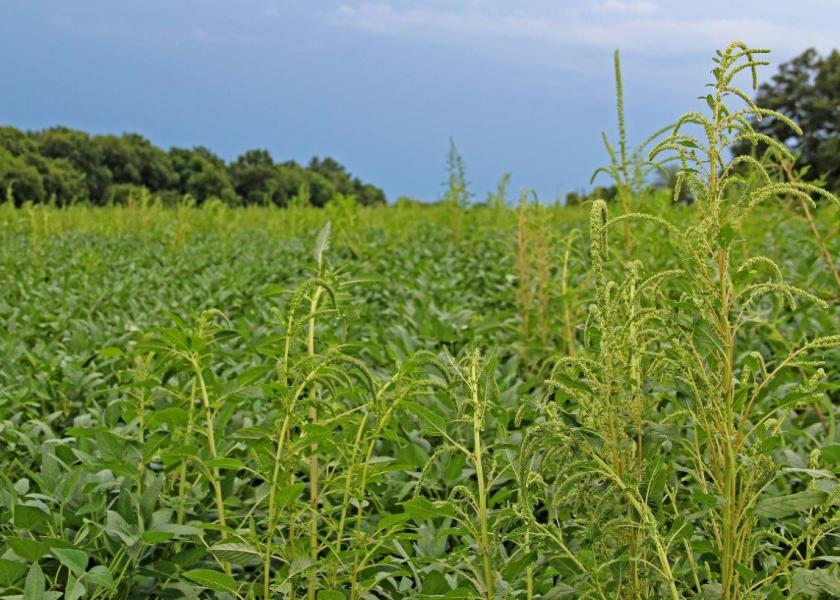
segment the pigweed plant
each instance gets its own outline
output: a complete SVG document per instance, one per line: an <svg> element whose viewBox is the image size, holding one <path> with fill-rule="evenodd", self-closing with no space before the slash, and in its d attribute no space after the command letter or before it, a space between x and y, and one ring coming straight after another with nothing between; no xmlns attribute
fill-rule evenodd
<svg viewBox="0 0 840 600"><path fill-rule="evenodd" d="M780 267L767 256L743 256L740 237L754 211L774 199L793 196L813 208L813 195L837 201L820 187L795 181L774 182L762 164L749 156L727 157L727 148L737 142L765 143L786 160L792 159L785 145L754 132L750 119L776 118L796 128L785 116L759 107L732 82L741 71L751 72L754 86L763 51L735 42L716 55L707 114L692 112L682 116L650 153L650 162L670 153L680 162L674 198L685 184L697 200L696 223L680 228L657 216L631 212L609 219L605 202L594 202L591 221L592 266L597 298L584 329L584 354L559 360L550 381L557 393L543 405L545 420L533 428L524 450L520 482L524 507L538 539L564 563L570 588L584 597L675 598L694 596L729 599L813 596L838 592L833 535L840 520L840 491L831 472L821 468L819 450L812 452L809 465L791 464L782 451L794 420L803 419L825 391L825 374L817 353L840 345L840 335L765 342L776 321L794 316L798 301L826 306L819 298L784 281ZM617 225L629 222L660 227L680 254L677 268L645 275L641 263L631 262L623 280L609 280L605 266L608 232ZM747 165L753 173L745 177L737 167Z"/></svg>
<svg viewBox="0 0 840 600"><path fill-rule="evenodd" d="M523 346L523 355L527 356L528 347L536 341L545 345L549 333L548 314L550 310L553 290L552 272L552 247L553 238L548 227L545 211L532 191L522 191L517 211L516 250L516 271L518 290L517 297L520 305ZM533 194L534 202L528 201Z"/></svg>
<svg viewBox="0 0 840 600"><path fill-rule="evenodd" d="M450 216L449 220L455 241L459 242L462 236L463 211L468 205L471 196L468 185L465 163L455 144L454 140L450 138L447 159L447 176L446 189L442 202L446 207Z"/></svg>
<svg viewBox="0 0 840 600"><path fill-rule="evenodd" d="M616 90L616 104L618 135L618 150L609 140L606 133L602 133L602 140L610 160L610 164L596 169L592 175L590 182L594 182L598 175L603 174L612 180L622 212L626 215L633 211L634 205L643 205L650 192L649 176L655 171L662 171L668 160L650 161L646 155L648 149L654 141L668 131L669 127L662 128L646 139L634 149L628 149L624 108L624 93L619 50L614 51L614 71ZM629 223L625 223L623 231L626 251L630 251L634 245Z"/></svg>

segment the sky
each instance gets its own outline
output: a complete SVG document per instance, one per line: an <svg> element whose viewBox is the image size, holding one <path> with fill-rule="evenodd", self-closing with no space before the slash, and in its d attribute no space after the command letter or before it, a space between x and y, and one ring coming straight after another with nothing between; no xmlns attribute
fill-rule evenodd
<svg viewBox="0 0 840 600"><path fill-rule="evenodd" d="M616 138L612 52L621 49L628 135L631 146L687 110L700 109L714 51L734 39L774 50L762 78L769 79L778 64L813 46L823 52L840 46L840 0L755 1L615 0L433 0L0 0L0 53L5 83L0 92L0 124L33 130L60 124L96 133L139 132L161 147L205 145L229 161L249 148L267 148L277 161L329 155L346 165L352 173L383 188L392 201L402 194L433 201L442 195L449 138L453 139L464 159L472 192L481 201L506 171L512 174L511 189L533 188L547 202L568 191L588 188L591 172L607 160L600 133Z"/></svg>

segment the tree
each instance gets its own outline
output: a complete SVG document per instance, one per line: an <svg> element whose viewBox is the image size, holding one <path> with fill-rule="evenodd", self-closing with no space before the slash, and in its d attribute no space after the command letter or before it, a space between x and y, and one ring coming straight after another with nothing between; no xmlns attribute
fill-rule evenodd
<svg viewBox="0 0 840 600"><path fill-rule="evenodd" d="M260 204L282 206L287 206L290 200L296 196L302 184L306 184L310 193L310 203L315 206L324 206L337 191L331 180L313 169L305 169L292 160L279 165L275 164L269 152L265 150L249 150L236 159L230 169L236 191L243 199L244 204Z"/></svg>
<svg viewBox="0 0 840 600"><path fill-rule="evenodd" d="M0 149L0 190L3 200L10 197L14 200L15 205L21 205L24 201L43 202L46 198L46 192L44 186L43 179L36 168L26 163L24 159L13 155L4 149Z"/></svg>
<svg viewBox="0 0 840 600"><path fill-rule="evenodd" d="M359 204L370 205L386 202L382 190L351 175L344 166L334 159L313 157L307 168L291 160L278 165L267 150L255 149L246 151L230 164L204 147L161 149L142 136L134 133L95 136L65 127L55 127L35 132L21 131L13 127L0 127L0 193L11 193L17 203L54 201L63 205L71 202L120 203L132 197L150 193L167 204L177 202L187 194L200 204L211 198L217 198L229 205L256 204L286 207L294 200L324 207L336 194L354 197Z"/></svg>
<svg viewBox="0 0 840 600"><path fill-rule="evenodd" d="M37 144L39 153L47 158L58 159L67 159L78 171L84 175L86 197L94 202L101 203L105 201L108 186L112 183L112 176L109 170L105 165L101 150L88 134L64 127L53 127L34 134L34 138Z"/></svg>
<svg viewBox="0 0 840 600"><path fill-rule="evenodd" d="M277 174L276 189L273 196L274 203L283 207L288 206L292 200L299 192L302 186L304 186L309 189L308 179L306 170L292 160L276 166Z"/></svg>
<svg viewBox="0 0 840 600"><path fill-rule="evenodd" d="M277 172L273 159L267 150L255 149L247 151L238 157L230 167L230 173L236 193L242 198L242 202L247 205L272 203L273 192L277 185Z"/></svg>
<svg viewBox="0 0 840 600"><path fill-rule="evenodd" d="M310 202L313 206L320 207L324 206L339 192L330 180L316 172L309 171L307 177L310 195Z"/></svg>
<svg viewBox="0 0 840 600"><path fill-rule="evenodd" d="M330 157L320 158L316 156L310 160L307 168L311 172L320 176L330 184L337 194L355 197L357 202L362 205L370 205L386 203L385 193L377 187L363 182L358 177L353 177L347 169L337 161ZM320 206L323 204L315 204Z"/></svg>
<svg viewBox="0 0 840 600"><path fill-rule="evenodd" d="M372 184L361 182L358 178L354 178L355 195L360 205L369 206L380 204L385 204L387 201L384 191Z"/></svg>
<svg viewBox="0 0 840 600"><path fill-rule="evenodd" d="M239 199L234 189L232 180L223 160L204 147L197 147L192 149L178 148L172 148L169 153L170 160L177 180L177 190L180 195L189 194L200 204L212 197L217 198L228 204L239 204Z"/></svg>
<svg viewBox="0 0 840 600"><path fill-rule="evenodd" d="M23 157L26 162L37 170L42 179L46 199L50 200L54 199L61 206L83 200L87 197L87 190L85 186L85 176L75 168L71 161L64 158L52 159L46 158L38 154L28 154Z"/></svg>
<svg viewBox="0 0 840 600"><path fill-rule="evenodd" d="M0 128L0 148L7 150L12 156L18 156L29 153L34 153L38 152L38 147L30 134L8 126L4 126Z"/></svg>
<svg viewBox="0 0 840 600"><path fill-rule="evenodd" d="M801 135L794 133L783 123L777 120L765 119L754 125L757 132L782 140L794 150L801 153L799 166L808 166L810 177L825 177L828 189L840 190L840 53L836 49L823 58L812 47L788 62L781 65L771 81L761 85L757 93L756 104L779 112L795 121L803 131ZM752 150L748 142L735 147L735 152L741 154L748 153ZM760 144L758 151L762 152L766 149Z"/></svg>
<svg viewBox="0 0 840 600"><path fill-rule="evenodd" d="M174 171L169 157L164 151L154 146L145 138L137 134L128 133L118 137L113 135L97 136L95 142L102 152L104 164L111 173L115 183L125 183L143 186L154 192L171 189L177 183L177 176Z"/></svg>

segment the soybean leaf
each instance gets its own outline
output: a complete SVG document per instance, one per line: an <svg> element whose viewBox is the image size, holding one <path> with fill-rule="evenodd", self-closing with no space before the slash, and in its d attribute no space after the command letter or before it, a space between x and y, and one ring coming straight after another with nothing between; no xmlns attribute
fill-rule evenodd
<svg viewBox="0 0 840 600"><path fill-rule="evenodd" d="M223 592L236 593L236 583L232 576L225 573L209 569L195 569L183 573L184 577L202 586L214 591Z"/></svg>
<svg viewBox="0 0 840 600"><path fill-rule="evenodd" d="M809 490L788 495L776 497L767 498L759 502L756 507L756 514L763 517L776 519L785 517L802 512L820 505L827 499L828 495L826 492L817 490Z"/></svg>

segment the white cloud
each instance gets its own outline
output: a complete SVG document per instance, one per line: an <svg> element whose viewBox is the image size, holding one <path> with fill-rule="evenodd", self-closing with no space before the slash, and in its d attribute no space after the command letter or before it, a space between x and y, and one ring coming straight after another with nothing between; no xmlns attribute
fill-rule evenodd
<svg viewBox="0 0 840 600"><path fill-rule="evenodd" d="M683 17L647 1L605 0L576 8L568 8L550 15L519 11L506 13L473 8L465 12L418 7L399 9L387 2L360 2L342 5L331 15L334 22L366 32L384 35L414 36L424 38L437 35L466 43L479 42L501 43L508 42L541 47L548 51L581 48L618 48L630 52L665 58L670 54L695 54L707 57L717 48L722 47L732 40L741 39L752 45L769 47L779 54L792 54L810 46L826 49L835 46L835 36L830 32L819 32L806 25L751 15L700 19Z"/></svg>
<svg viewBox="0 0 840 600"><path fill-rule="evenodd" d="M606 0L598 3L594 6L595 11L608 14L647 16L653 15L657 12L658 8L654 2L646 1L607 0Z"/></svg>

